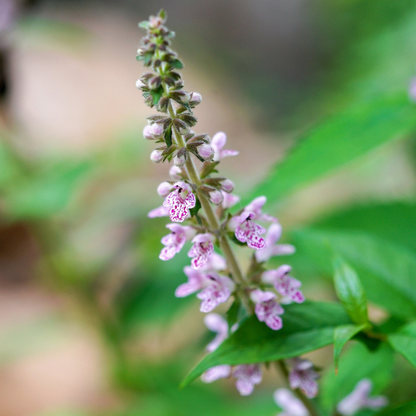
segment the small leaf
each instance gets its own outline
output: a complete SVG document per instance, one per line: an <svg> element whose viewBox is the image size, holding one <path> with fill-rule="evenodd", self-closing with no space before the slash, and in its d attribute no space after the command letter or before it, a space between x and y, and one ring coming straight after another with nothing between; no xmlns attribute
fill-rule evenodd
<svg viewBox="0 0 416 416"><path fill-rule="evenodd" d="M180 60L176 59L173 59L175 60L169 62L169 63L173 68L177 69L181 69L183 68L183 64Z"/></svg>
<svg viewBox="0 0 416 416"><path fill-rule="evenodd" d="M331 344L334 339L334 329L340 325L350 324L351 322L341 305L332 303L306 301L302 304L292 304L285 306L282 330L274 331L266 326L263 322L259 322L256 316L251 316L241 323L238 329L213 352L205 357L190 373L183 382L181 386L186 386L209 368L223 364L235 365L240 364L249 364L291 358Z"/></svg>
<svg viewBox="0 0 416 416"><path fill-rule="evenodd" d="M239 297L236 297L233 303L229 309L226 314L228 325L230 331L234 324L238 322L239 314L241 306L241 302Z"/></svg>
<svg viewBox="0 0 416 416"><path fill-rule="evenodd" d="M166 146L169 147L172 145L172 128L170 125L165 131L164 135Z"/></svg>
<svg viewBox="0 0 416 416"><path fill-rule="evenodd" d="M382 413L377 413L377 416L414 416L416 413L416 401L410 401L412 402L405 403L393 408L387 409L381 412Z"/></svg>
<svg viewBox="0 0 416 416"><path fill-rule="evenodd" d="M341 257L337 256L334 260L334 267L335 271L334 278L335 289L339 299L340 299L352 320L359 325L368 323L367 302L364 290L356 273Z"/></svg>
<svg viewBox="0 0 416 416"><path fill-rule="evenodd" d="M155 107L158 103L163 93L163 89L164 88L160 87L158 89L149 91L151 96L152 96L153 100L153 104Z"/></svg>
<svg viewBox="0 0 416 416"><path fill-rule="evenodd" d="M341 352L345 344L358 333L368 326L364 324L359 326L357 325L345 325L337 327L334 332L334 363L335 373L338 374L338 365Z"/></svg>
<svg viewBox="0 0 416 416"><path fill-rule="evenodd" d="M416 321L408 324L403 327L397 332L389 336L388 340L393 349L402 355L416 368Z"/></svg>
<svg viewBox="0 0 416 416"><path fill-rule="evenodd" d="M149 22L147 21L143 21L139 23L138 26L140 28L147 30L149 27Z"/></svg>

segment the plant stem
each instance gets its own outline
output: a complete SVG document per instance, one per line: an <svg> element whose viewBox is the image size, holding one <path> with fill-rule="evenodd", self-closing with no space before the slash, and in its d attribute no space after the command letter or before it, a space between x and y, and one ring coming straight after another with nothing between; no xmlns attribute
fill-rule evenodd
<svg viewBox="0 0 416 416"><path fill-rule="evenodd" d="M218 231L220 247L226 259L232 275L235 281L240 284L244 304L248 312L252 314L253 310L250 300L245 290L247 283L240 266L225 234L220 228L220 224L216 214L210 202L205 195L197 189L197 194L206 215L209 225L212 230ZM200 177L193 160L190 154L187 155L185 166L189 180L199 187L202 183ZM184 139L175 126L172 126L173 134L178 147L182 148L186 146ZM172 119L175 118L176 114L171 102L169 105L169 114Z"/></svg>
<svg viewBox="0 0 416 416"><path fill-rule="evenodd" d="M301 391L300 389L295 389L294 392L299 399L304 405L307 409L310 415L311 416L321 416L319 412L316 408L312 401L305 396ZM278 361L276 361L276 365L278 370L283 374L285 380L287 381L289 377L289 372L283 359Z"/></svg>

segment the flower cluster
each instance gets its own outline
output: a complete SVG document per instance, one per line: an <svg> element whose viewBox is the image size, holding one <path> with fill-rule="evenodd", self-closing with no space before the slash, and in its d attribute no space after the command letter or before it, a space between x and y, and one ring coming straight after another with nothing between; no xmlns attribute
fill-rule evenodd
<svg viewBox="0 0 416 416"><path fill-rule="evenodd" d="M240 202L240 197L233 193L235 186L230 179L218 175L218 166L222 159L238 155L238 151L226 149L227 137L223 132L216 133L212 138L207 134L197 134L192 129L198 122L192 110L203 100L200 93L186 91L179 70L183 65L176 53L170 47L173 33L164 26L167 15L162 11L139 25L148 32L136 56L149 70L136 83L137 88L142 91L146 104L157 109L159 113L150 117L143 132L144 138L157 144L150 157L153 162L173 162L169 172L169 178L158 186L157 192L163 199L162 205L149 212L148 217L169 217L172 223L167 225L170 232L160 240L163 245L159 257L162 261L168 261L181 251L187 243L191 244L187 254L191 258L190 265L183 268L188 281L179 286L174 294L179 298L194 294L201 300L200 309L203 313L212 312L218 305L228 302L232 297L272 330L280 330L283 326L284 305L292 302L301 303L305 300L301 290L301 282L290 275L291 267L285 264L273 270L266 270L265 263L272 257L292 254L295 250L293 245L279 244L283 228L275 217L263 212L267 197L261 196L235 212L229 211ZM205 382L231 376L236 378L236 387L242 395L249 395L262 378L260 363L233 367L227 365L210 368L202 377ZM316 379L318 375L309 361L296 359L290 364L289 382L292 388L301 390L309 397L313 397L318 393ZM228 324L219 314L206 315L205 322L209 329L216 331L218 335L208 347L209 352L215 350L228 335ZM243 273L231 247L231 243L247 247L253 251L247 273Z"/></svg>

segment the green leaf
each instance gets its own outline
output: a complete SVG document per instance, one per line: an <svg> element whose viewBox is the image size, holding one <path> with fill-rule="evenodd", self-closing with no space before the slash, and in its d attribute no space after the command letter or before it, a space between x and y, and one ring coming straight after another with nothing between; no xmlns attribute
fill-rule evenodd
<svg viewBox="0 0 416 416"><path fill-rule="evenodd" d="M339 401L352 392L358 382L364 378L370 379L373 384L372 394L378 394L385 389L391 380L394 360L394 354L390 347L386 344L382 344L375 352L370 352L362 343L355 343L344 355L339 364L338 374L336 375L333 367L329 367L322 379L320 393L321 405L327 413L331 412Z"/></svg>
<svg viewBox="0 0 416 416"><path fill-rule="evenodd" d="M320 302L307 302L300 304L293 304L285 306L285 312L283 316L283 328L278 331L274 331L266 326L263 322L259 322L256 316L252 316L245 320L233 334L221 344L219 348L204 358L191 372L183 382L181 386L186 386L209 368L222 364L237 365L273 361L298 356L333 343L335 328L340 325L352 323L343 309L339 304Z"/></svg>
<svg viewBox="0 0 416 416"><path fill-rule="evenodd" d="M183 68L183 64L180 60L176 59L174 60L169 62L169 63L172 67L177 69L181 69Z"/></svg>
<svg viewBox="0 0 416 416"><path fill-rule="evenodd" d="M236 323L238 322L239 315L241 307L241 301L239 297L237 297L229 309L226 314L228 326L229 326L229 330Z"/></svg>
<svg viewBox="0 0 416 416"><path fill-rule="evenodd" d="M337 327L334 332L334 364L335 372L338 373L338 365L341 352L345 344L358 333L368 326L364 324L362 325L345 325Z"/></svg>
<svg viewBox="0 0 416 416"><path fill-rule="evenodd" d="M160 87L158 89L149 91L151 96L152 96L153 100L153 104L155 107L158 103L163 93L163 89L164 88Z"/></svg>
<svg viewBox="0 0 416 416"><path fill-rule="evenodd" d="M338 297L342 302L350 317L357 325L368 324L367 302L364 290L356 273L341 257L337 256L333 262L335 271L334 278L335 289Z"/></svg>
<svg viewBox="0 0 416 416"><path fill-rule="evenodd" d="M315 268L324 274L332 275L327 260L332 254L334 250L345 258L357 271L369 300L376 303L396 316L405 319L416 316L416 294L415 288L416 265L416 256L408 250L372 236L356 232L338 232L315 229L305 229L292 232L292 243L296 244L298 256L295 261L299 264L303 260L307 267Z"/></svg>
<svg viewBox="0 0 416 416"><path fill-rule="evenodd" d="M265 180L252 191L243 202L247 202L259 195L266 195L269 202L274 202L313 181L327 174L389 141L406 135L415 130L416 126L416 113L414 105L410 102L404 90L398 94L387 94L373 98L372 101L355 104L341 113L328 119L304 135L285 159L274 166Z"/></svg>
<svg viewBox="0 0 416 416"><path fill-rule="evenodd" d="M393 349L405 357L412 365L416 367L416 321L408 324L403 327L397 332L389 336L388 340Z"/></svg>
<svg viewBox="0 0 416 416"><path fill-rule="evenodd" d="M367 205L362 205L352 206L333 213L314 222L312 226L329 230L362 231L404 246L416 251L416 240L414 231L416 228L416 204L413 202L393 202L391 203L386 203Z"/></svg>
<svg viewBox="0 0 416 416"><path fill-rule="evenodd" d="M416 413L416 401L412 401L391 409L387 409L376 415L378 416L414 416Z"/></svg>
<svg viewBox="0 0 416 416"><path fill-rule="evenodd" d="M165 142L167 147L169 148L172 144L172 127L170 124L169 126L166 130L164 134Z"/></svg>

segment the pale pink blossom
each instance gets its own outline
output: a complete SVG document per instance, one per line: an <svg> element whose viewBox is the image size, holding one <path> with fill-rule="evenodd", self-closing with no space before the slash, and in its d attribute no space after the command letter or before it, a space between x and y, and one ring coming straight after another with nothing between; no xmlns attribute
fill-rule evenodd
<svg viewBox="0 0 416 416"><path fill-rule="evenodd" d="M173 160L174 165L178 167L182 167L185 164L186 160L186 153L176 154Z"/></svg>
<svg viewBox="0 0 416 416"><path fill-rule="evenodd" d="M223 209L228 209L234 206L240 201L240 197L236 195L230 194L223 191L221 191L223 196L223 200L221 205Z"/></svg>
<svg viewBox="0 0 416 416"><path fill-rule="evenodd" d="M225 258L218 254L214 252L209 257L206 263L202 266L200 270L205 271L222 271L226 269L227 269L227 264Z"/></svg>
<svg viewBox="0 0 416 416"><path fill-rule="evenodd" d="M228 336L228 324L226 320L220 315L215 313L212 313L205 316L204 321L205 325L209 330L217 333L216 337L207 345L206 350L210 352L215 351L219 346Z"/></svg>
<svg viewBox="0 0 416 416"><path fill-rule="evenodd" d="M211 279L209 279L205 273L196 270L189 266L184 267L184 273L188 278L188 282L180 285L175 292L175 297L185 297L197 292L201 290L211 284Z"/></svg>
<svg viewBox="0 0 416 416"><path fill-rule="evenodd" d="M166 197L172 190L172 184L166 181L160 183L157 188L157 193L160 195L158 196Z"/></svg>
<svg viewBox="0 0 416 416"><path fill-rule="evenodd" d="M154 140L154 135L153 137L152 129L151 125L147 125L144 127L143 134L144 138L148 140Z"/></svg>
<svg viewBox="0 0 416 416"><path fill-rule="evenodd" d="M255 364L248 365L242 365L236 366L233 372L233 376L237 379L236 383L236 387L242 396L246 396L251 394L254 390L254 386L258 384L262 381L262 373L259 365Z"/></svg>
<svg viewBox="0 0 416 416"><path fill-rule="evenodd" d="M196 92L191 92L191 96L189 104L192 106L195 106L201 103L202 101L202 97L200 93Z"/></svg>
<svg viewBox="0 0 416 416"><path fill-rule="evenodd" d="M175 255L180 252L186 241L190 241L195 234L196 234L196 230L189 226L182 226L178 224L169 224L165 226L172 231L171 233L163 237L161 241L165 246L161 251L159 258L165 261L172 259Z"/></svg>
<svg viewBox="0 0 416 416"><path fill-rule="evenodd" d="M239 153L238 151L234 150L222 150L226 143L227 139L227 138L226 134L222 132L219 132L214 135L211 142L211 145L214 150L214 155L213 159L214 161L218 161L226 157L238 155Z"/></svg>
<svg viewBox="0 0 416 416"><path fill-rule="evenodd" d="M227 193L231 193L234 190L235 186L234 182L228 179L224 179L226 180L221 181L221 190L222 190Z"/></svg>
<svg viewBox="0 0 416 416"><path fill-rule="evenodd" d="M258 250L264 249L266 245L265 239L261 235L265 233L266 229L253 221L252 222L253 213L244 211L243 213L238 216L234 217L230 220L229 225L231 228L235 228L235 235L237 239L241 242L246 243L251 248Z"/></svg>
<svg viewBox="0 0 416 416"><path fill-rule="evenodd" d="M193 245L189 252L188 251L188 256L192 258L191 264L194 269L199 269L203 267L207 262L210 256L213 254L214 250L213 242L215 241L215 237L209 233L205 233L203 234L199 234L194 237L192 241Z"/></svg>
<svg viewBox="0 0 416 416"><path fill-rule="evenodd" d="M147 216L150 218L164 217L169 215L169 211L166 207L162 206L160 206L150 211Z"/></svg>
<svg viewBox="0 0 416 416"><path fill-rule="evenodd" d="M337 405L337 410L341 415L346 416L352 416L360 410L365 409L377 410L387 405L388 401L386 397L382 396L369 397L373 386L371 380L367 379L363 379L354 387L356 388Z"/></svg>
<svg viewBox="0 0 416 416"><path fill-rule="evenodd" d="M246 212L250 212L252 215L252 219L260 221L271 222L278 222L277 218L274 217L266 213L262 213L262 209L268 199L264 196L261 196L256 198L244 208L245 213Z"/></svg>
<svg viewBox="0 0 416 416"><path fill-rule="evenodd" d="M160 163L163 159L163 154L162 156L163 151L161 150L153 150L151 153L150 158L152 162L156 163Z"/></svg>
<svg viewBox="0 0 416 416"><path fill-rule="evenodd" d="M276 300L276 296L273 292L256 289L251 292L250 295L251 298L255 304L255 312L257 317L260 322L264 322L269 327L274 330L278 330L282 328L283 324L282 319L279 315L283 314L284 311L280 304Z"/></svg>
<svg viewBox="0 0 416 416"><path fill-rule="evenodd" d="M276 244L279 240L281 236L282 232L282 226L277 223L272 223L269 228L265 238L266 246L263 250L257 251L255 252L255 256L258 262L264 262L268 261L271 257L281 255L285 255L294 254L295 250L294 246L289 244Z"/></svg>
<svg viewBox="0 0 416 416"><path fill-rule="evenodd" d="M299 399L295 397L291 391L287 389L282 388L278 389L274 392L274 399L276 403L283 411L276 416L309 416L309 412L304 405Z"/></svg>
<svg viewBox="0 0 416 416"><path fill-rule="evenodd" d="M196 149L198 149L198 153L202 158L206 160L210 159L213 154L214 154L214 150L212 146L206 143L201 145Z"/></svg>
<svg viewBox="0 0 416 416"><path fill-rule="evenodd" d="M320 376L314 369L313 363L308 360L297 358L295 358L288 361L291 367L289 375L289 383L291 388L294 389L298 388L304 393L306 397L311 398L316 397L318 393L318 384L315 380Z"/></svg>
<svg viewBox="0 0 416 416"><path fill-rule="evenodd" d="M416 77L415 77L411 79L409 89L409 96L410 100L416 103Z"/></svg>
<svg viewBox="0 0 416 416"><path fill-rule="evenodd" d="M195 196L192 192L191 186L186 183L181 181L175 183L173 187L174 191L169 194L164 201L163 206L169 209L169 214L171 221L176 222L183 222L190 214L189 209L194 207L196 202Z"/></svg>
<svg viewBox="0 0 416 416"><path fill-rule="evenodd" d="M164 131L163 125L159 123L153 123L151 126L151 130L152 134L155 139L160 137L163 135Z"/></svg>
<svg viewBox="0 0 416 416"><path fill-rule="evenodd" d="M231 366L227 365L220 365L211 368L204 372L201 376L201 380L206 383L210 383L222 378L228 378L231 374Z"/></svg>
<svg viewBox="0 0 416 416"><path fill-rule="evenodd" d="M301 282L293 277L289 276L289 272L291 271L291 266L287 265L281 265L278 269L274 270L268 270L262 274L262 281L265 283L273 284L276 290L283 296L282 303L289 303L293 302L300 303L304 302L305 298L302 292L299 288L301 287Z"/></svg>
<svg viewBox="0 0 416 416"><path fill-rule="evenodd" d="M208 194L211 202L216 205L220 205L223 201L224 198L222 192L219 190L214 190Z"/></svg>
<svg viewBox="0 0 416 416"><path fill-rule="evenodd" d="M169 171L169 174L172 180L178 181L182 179L182 170L180 167L173 165L172 166Z"/></svg>
<svg viewBox="0 0 416 416"><path fill-rule="evenodd" d="M229 298L232 292L235 288L235 284L231 279L226 276L219 275L215 272L211 272L206 274L207 278L211 279L211 283L196 296L202 300L200 307L200 311L206 313L210 312L214 309L221 303L226 302Z"/></svg>

